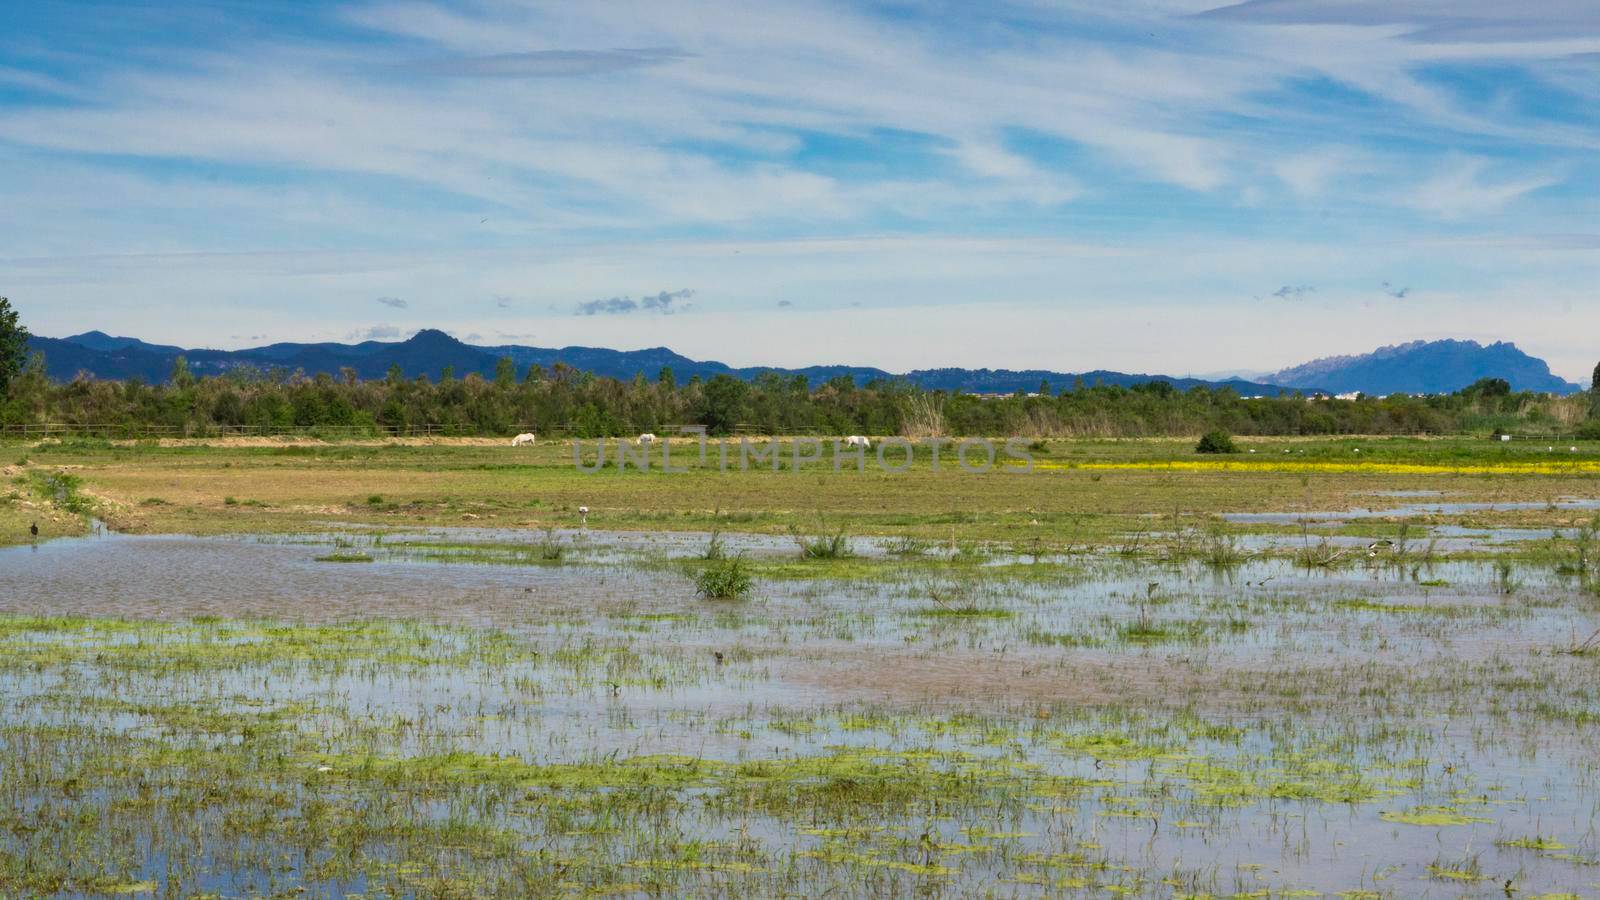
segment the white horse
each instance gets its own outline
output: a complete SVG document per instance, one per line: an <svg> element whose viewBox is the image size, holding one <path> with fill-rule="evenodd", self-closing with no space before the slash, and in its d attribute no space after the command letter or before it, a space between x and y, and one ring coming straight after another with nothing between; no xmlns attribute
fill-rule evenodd
<svg viewBox="0 0 1600 900"><path fill-rule="evenodd" d="M853 448L858 447L865 449L871 449L870 441L867 437L859 435L851 435L844 438L844 446Z"/></svg>
<svg viewBox="0 0 1600 900"><path fill-rule="evenodd" d="M536 436L532 433L521 433L514 437L511 442L511 446L516 447L527 445L536 445Z"/></svg>
<svg viewBox="0 0 1600 900"><path fill-rule="evenodd" d="M657 436L653 433L641 433L637 440L640 445L647 445L657 441Z"/></svg>

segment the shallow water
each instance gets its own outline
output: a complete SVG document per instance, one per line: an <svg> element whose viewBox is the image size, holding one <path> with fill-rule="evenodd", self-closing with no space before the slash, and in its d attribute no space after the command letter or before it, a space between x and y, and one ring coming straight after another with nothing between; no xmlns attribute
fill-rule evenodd
<svg viewBox="0 0 1600 900"><path fill-rule="evenodd" d="M1418 503L1382 508L1357 508L1340 511L1270 512L1238 512L1220 514L1223 520L1238 523L1271 524L1298 524L1304 522L1338 522L1354 520L1391 519L1469 513L1552 509L1557 510L1600 510L1600 498L1562 498L1552 502L1452 502ZM1384 496L1420 496L1426 492L1410 494L1391 492Z"/></svg>
<svg viewBox="0 0 1600 900"><path fill-rule="evenodd" d="M0 550L0 614L152 620L171 624L39 629L10 634L7 651L37 653L38 662L0 667L8 729L0 748L51 728L87 727L102 740L193 741L163 708L179 701L230 710L286 710L291 727L328 753L415 759L462 751L548 765L669 754L723 762L823 759L855 747L887 753L901 772L926 753L971 771L962 784L995 785L937 815L923 804L833 821L830 805L796 818L689 803L673 826L710 841L753 840L763 872L650 863L645 842L544 836L564 852L609 860L581 884L646 864L665 892L756 893L872 883L879 892L965 893L999 883L1015 894L1101 893L1110 884L1137 895L1170 896L1164 877L1216 892L1367 889L1399 896L1503 896L1506 879L1523 891L1596 891L1600 664L1558 652L1600 627L1600 607L1568 576L1520 567L1511 585L1491 562L1391 565L1378 560L1311 573L1282 558L1219 569L1107 557L985 559L971 564L880 558L872 577L761 580L751 601L715 604L696 597L686 560L703 550L707 537L557 532L569 552L558 565L498 565L430 557L423 548L526 546L530 536L487 529L442 529L423 533L239 538L92 537ZM194 884L222 891L258 891L274 880L368 890L373 870L322 882L297 864L281 871L212 868ZM372 637L306 632L350 649L319 657L315 642L256 657L244 652L315 624L377 620L426 623ZM184 842L155 824L151 846L129 878L165 883L169 848ZM796 552L788 538L725 535L730 550L772 560ZM458 816L481 803L442 789L418 815ZM490 819L533 840L549 822L506 810ZM338 790L367 805L366 783L334 761ZM1354 803L1330 799L1366 778L1382 788ZM372 563L317 562L332 549L372 553ZM1495 843L1559 838L1561 851ZM715 781L693 789L713 796L733 788ZM300 623L281 631L237 619ZM116 698L98 713L83 700Z"/></svg>

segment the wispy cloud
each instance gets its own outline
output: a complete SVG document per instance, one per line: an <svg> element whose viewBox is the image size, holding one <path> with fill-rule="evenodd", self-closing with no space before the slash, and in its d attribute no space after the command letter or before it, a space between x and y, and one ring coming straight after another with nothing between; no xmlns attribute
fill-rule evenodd
<svg viewBox="0 0 1600 900"><path fill-rule="evenodd" d="M468 78L548 78L603 74L659 65L688 58L689 54L666 48L643 48L637 49L581 50L545 50L420 61L405 66L411 71L431 75Z"/></svg>
<svg viewBox="0 0 1600 900"><path fill-rule="evenodd" d="M1395 299L1404 299L1411 294L1412 288L1408 286L1396 286L1385 280L1382 284L1383 292L1388 296Z"/></svg>
<svg viewBox="0 0 1600 900"><path fill-rule="evenodd" d="M1561 181L1560 176L1545 171L1508 177L1489 176L1490 162L1481 158L1458 158L1445 165L1438 173L1419 184L1405 199L1406 203L1416 209L1451 220L1496 214L1512 203L1535 191L1553 186Z"/></svg>
<svg viewBox="0 0 1600 900"><path fill-rule="evenodd" d="M398 297L386 296L376 298L376 302L385 306L396 309L406 309L409 305L407 301Z"/></svg>
<svg viewBox="0 0 1600 900"><path fill-rule="evenodd" d="M1506 3L1501 0L1451 0L1447 2L1395 2L1391 0L1248 0L1214 9L1203 14L1211 19L1274 23L1361 26L1406 26L1410 37L1417 40L1493 42L1543 40L1600 35L1600 18L1587 0L1546 0L1535 7Z"/></svg>
<svg viewBox="0 0 1600 900"><path fill-rule="evenodd" d="M668 315L684 311L691 306L685 302L696 293L689 288L677 291L663 291L653 295L646 295L637 299L626 296L621 296L582 302L575 307L574 314L591 316L599 314L613 315L640 312L652 312Z"/></svg>

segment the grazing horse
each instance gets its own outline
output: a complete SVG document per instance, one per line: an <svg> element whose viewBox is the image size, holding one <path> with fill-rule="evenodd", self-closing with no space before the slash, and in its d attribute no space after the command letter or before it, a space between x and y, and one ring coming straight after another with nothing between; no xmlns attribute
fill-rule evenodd
<svg viewBox="0 0 1600 900"><path fill-rule="evenodd" d="M844 446L853 448L858 447L865 449L871 449L870 441L867 437L859 435L851 435L844 438Z"/></svg>
<svg viewBox="0 0 1600 900"><path fill-rule="evenodd" d="M641 433L638 437L638 443L642 445L647 445L656 442L658 439L654 433Z"/></svg>
<svg viewBox="0 0 1600 900"><path fill-rule="evenodd" d="M527 445L536 445L536 436L532 433L522 433L514 437L511 442L511 446L515 447Z"/></svg>

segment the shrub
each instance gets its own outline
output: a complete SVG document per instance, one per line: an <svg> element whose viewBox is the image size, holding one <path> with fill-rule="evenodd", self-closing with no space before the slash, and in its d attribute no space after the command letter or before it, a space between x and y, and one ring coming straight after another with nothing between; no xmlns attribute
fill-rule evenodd
<svg viewBox="0 0 1600 900"><path fill-rule="evenodd" d="M1230 435L1220 429L1204 434L1196 445L1196 452L1204 454L1226 454L1237 453L1238 449Z"/></svg>
<svg viewBox="0 0 1600 900"><path fill-rule="evenodd" d="M539 561L554 563L562 561L566 552L566 548L555 535L555 528L547 527L535 548Z"/></svg>
<svg viewBox="0 0 1600 900"><path fill-rule="evenodd" d="M853 557L855 554L847 533L842 529L836 532L815 537L803 537L797 529L791 528L791 533L799 546L801 559L841 559Z"/></svg>
<svg viewBox="0 0 1600 900"><path fill-rule="evenodd" d="M697 589L699 594L711 599L739 599L747 595L754 583L748 565L742 556L734 556L714 561L697 575Z"/></svg>

